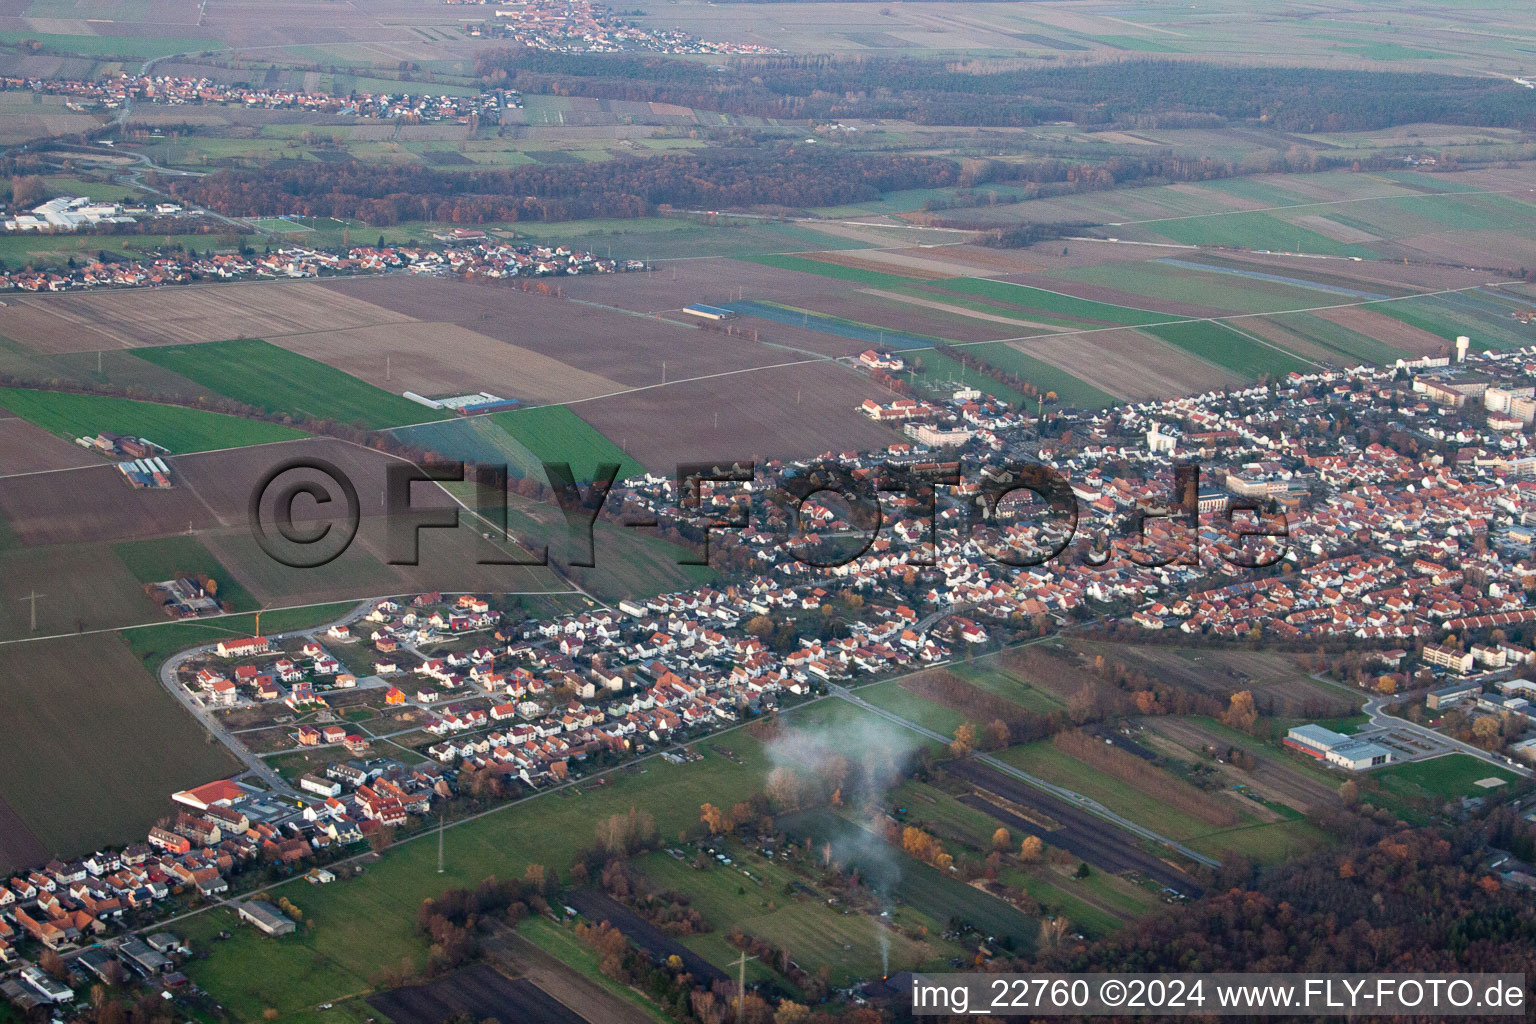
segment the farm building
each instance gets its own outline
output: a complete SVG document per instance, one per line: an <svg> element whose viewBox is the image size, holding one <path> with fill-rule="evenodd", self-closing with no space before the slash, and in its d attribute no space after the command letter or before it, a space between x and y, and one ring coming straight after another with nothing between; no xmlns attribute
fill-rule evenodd
<svg viewBox="0 0 1536 1024"><path fill-rule="evenodd" d="M293 933L296 929L296 923L267 901L247 900L239 905L238 913L241 920L251 924L269 937L277 937Z"/></svg>
<svg viewBox="0 0 1536 1024"><path fill-rule="evenodd" d="M701 318L716 321L720 321L734 318L737 314L729 309L704 304L696 303L684 307L683 312Z"/></svg>

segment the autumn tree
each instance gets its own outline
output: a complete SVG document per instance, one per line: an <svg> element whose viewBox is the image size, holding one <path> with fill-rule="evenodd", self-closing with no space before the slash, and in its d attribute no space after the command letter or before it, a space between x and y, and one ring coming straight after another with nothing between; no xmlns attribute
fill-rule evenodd
<svg viewBox="0 0 1536 1024"><path fill-rule="evenodd" d="M1232 694L1228 708L1220 716L1222 722L1229 727L1247 732L1252 730L1258 719L1258 714L1252 692L1245 690Z"/></svg>
<svg viewBox="0 0 1536 1024"><path fill-rule="evenodd" d="M730 826L723 812L712 804L706 802L701 805L701 820L710 834L715 835L720 834L728 830Z"/></svg>
<svg viewBox="0 0 1536 1024"><path fill-rule="evenodd" d="M798 809L800 801L800 781L795 771L787 766L781 765L771 770L765 784L765 795L777 811L793 811Z"/></svg>
<svg viewBox="0 0 1536 1024"><path fill-rule="evenodd" d="M992 845L994 849L999 852L1005 851L1011 846L1012 842L1011 835L1005 827L1000 827L995 830L992 839Z"/></svg>
<svg viewBox="0 0 1536 1024"><path fill-rule="evenodd" d="M1042 859L1044 848L1043 841L1037 836L1029 835L1022 840L1020 851L1020 859L1026 863L1035 863Z"/></svg>
<svg viewBox="0 0 1536 1024"><path fill-rule="evenodd" d="M52 949L44 949L39 957L38 964L49 976L58 981L63 981L67 979L69 971L68 966L59 953Z"/></svg>
<svg viewBox="0 0 1536 1024"><path fill-rule="evenodd" d="M810 1012L809 1007L784 998L779 1004L774 1014L774 1024L809 1024L810 1018Z"/></svg>
<svg viewBox="0 0 1536 1024"><path fill-rule="evenodd" d="M949 747L951 753L956 757L965 757L974 750L976 738L975 728L970 722L963 722L956 728L954 738Z"/></svg>

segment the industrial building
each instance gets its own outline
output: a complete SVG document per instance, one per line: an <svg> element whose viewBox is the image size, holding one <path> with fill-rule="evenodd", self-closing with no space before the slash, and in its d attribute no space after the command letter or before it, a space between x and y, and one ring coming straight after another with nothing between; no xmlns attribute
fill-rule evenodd
<svg viewBox="0 0 1536 1024"><path fill-rule="evenodd" d="M120 204L109 202L93 202L89 197L58 197L36 207L28 214L22 214L2 222L5 231L70 232L103 224L135 224L135 218L125 214Z"/></svg>
<svg viewBox="0 0 1536 1024"><path fill-rule="evenodd" d="M1290 728L1283 745L1300 752L1351 771L1360 771L1390 763L1393 759L1392 751L1382 745L1336 732L1315 724L1306 724Z"/></svg>

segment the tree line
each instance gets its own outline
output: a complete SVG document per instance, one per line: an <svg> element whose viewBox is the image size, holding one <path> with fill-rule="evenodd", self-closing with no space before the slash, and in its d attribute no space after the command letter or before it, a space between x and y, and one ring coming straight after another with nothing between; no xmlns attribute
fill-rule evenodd
<svg viewBox="0 0 1536 1024"><path fill-rule="evenodd" d="M1226 122L1259 123L1285 131L1363 131L1422 121L1526 129L1536 125L1536 111L1523 88L1507 80L1436 74L1295 67L1236 66L1210 63L1144 59L1066 66L997 70L930 59L809 56L735 58L722 69L658 56L555 54L519 48L492 50L477 58L477 72L486 83L534 93L667 103L720 112L786 119L893 118L928 124L1028 127L1057 121L1148 128L1214 127Z"/></svg>
<svg viewBox="0 0 1536 1024"><path fill-rule="evenodd" d="M155 180L150 183L187 202L203 205L224 215L244 217L289 214L357 219L378 227L413 219L456 224L645 217L669 206L691 209L828 206L867 201L893 190L945 187L956 184L959 168L953 161L930 157L836 152L797 145L777 145L763 148L702 151L574 165L528 165L460 171L424 166L375 166L353 160L269 166L258 171L227 169L202 177Z"/></svg>

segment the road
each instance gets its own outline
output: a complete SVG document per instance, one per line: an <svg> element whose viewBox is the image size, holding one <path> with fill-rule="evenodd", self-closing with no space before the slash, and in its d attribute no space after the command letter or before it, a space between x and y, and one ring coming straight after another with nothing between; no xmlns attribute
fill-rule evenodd
<svg viewBox="0 0 1536 1024"><path fill-rule="evenodd" d="M292 797L298 793L281 775L226 728L222 722L181 684L178 672L189 659L207 655L215 649L216 642L178 652L161 666L157 677L167 691L195 716L208 732L245 765L247 770L239 778L254 776L259 779L275 794ZM327 630L333 625L354 621L367 613L377 599L370 599L362 602L345 616L313 628L289 634L274 634L272 640L280 640L290 635L309 635Z"/></svg>
<svg viewBox="0 0 1536 1024"><path fill-rule="evenodd" d="M1214 868L1221 866L1219 861L1138 824L1112 811L1090 798L1032 775L989 755L977 753L972 756L979 762L992 769L1066 802L1135 835L1162 845L1197 863ZM905 728L947 745L951 738L870 703L843 687L830 683L829 690L832 695Z"/></svg>
<svg viewBox="0 0 1536 1024"><path fill-rule="evenodd" d="M1403 695L1376 695L1368 698L1362 708L1373 728L1413 733L1428 742L1441 747L1450 747L1459 752L1473 756L1525 778L1536 776L1531 769L1515 763L1430 728L1390 714L1383 709L1390 703L1403 699ZM1347 691L1358 697L1359 690L1318 674L1310 674L1313 680Z"/></svg>

